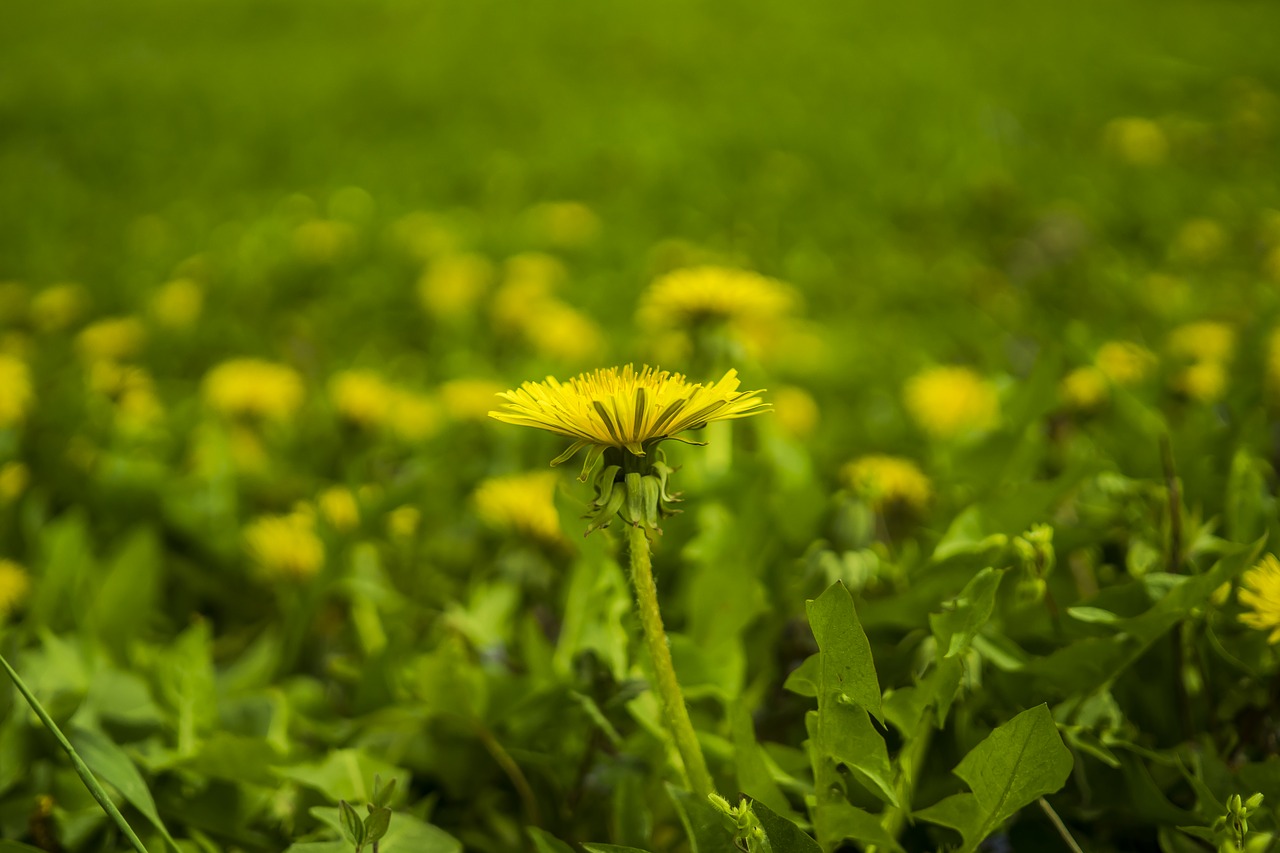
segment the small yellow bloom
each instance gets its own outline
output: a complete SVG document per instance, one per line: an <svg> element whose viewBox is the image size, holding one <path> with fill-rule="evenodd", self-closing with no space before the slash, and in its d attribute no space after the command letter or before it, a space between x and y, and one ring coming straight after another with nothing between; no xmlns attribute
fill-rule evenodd
<svg viewBox="0 0 1280 853"><path fill-rule="evenodd" d="M644 294L636 316L640 324L651 332L674 328L688 328L706 321L727 323L739 326L771 325L785 318L797 307L798 297L790 287L776 280L751 271L709 265L676 270L657 279Z"/></svg>
<svg viewBox="0 0 1280 853"><path fill-rule="evenodd" d="M999 421L999 401L995 386L972 369L956 366L944 366L927 369L911 378L905 387L905 400L908 411L921 428L934 437L946 439L971 431L983 431L993 428Z"/></svg>
<svg viewBox="0 0 1280 853"><path fill-rule="evenodd" d="M488 416L507 423L534 427L576 439L570 449L555 461L562 462L589 445L596 459L606 446L625 449L638 456L645 456L645 444L677 436L687 430L698 429L713 421L742 418L770 410L771 406L759 398L761 391L740 392L736 370L729 370L720 381L706 385L690 383L683 375L648 367L638 371L631 365L585 373L562 383L550 376L542 383L526 382L518 389L499 394L505 402L501 411L490 412Z"/></svg>
<svg viewBox="0 0 1280 853"><path fill-rule="evenodd" d="M88 361L122 361L133 357L141 350L146 340L146 328L139 319L130 316L100 320L86 327L76 337L76 347L81 357Z"/></svg>
<svg viewBox="0 0 1280 853"><path fill-rule="evenodd" d="M1175 380L1176 387L1193 400L1204 403L1213 403L1220 399L1225 392L1227 384L1227 374L1225 365L1217 361L1201 361L1193 364L1184 369Z"/></svg>
<svg viewBox="0 0 1280 853"><path fill-rule="evenodd" d="M31 588L30 578L25 569L14 561L0 558L0 621L13 614L28 596Z"/></svg>
<svg viewBox="0 0 1280 853"><path fill-rule="evenodd" d="M355 497L351 490L342 486L333 486L321 492L317 500L321 515L331 527L340 532L347 532L353 529L359 524L360 518L359 508Z"/></svg>
<svg viewBox="0 0 1280 853"><path fill-rule="evenodd" d="M415 506L403 505L389 512L387 516L387 529L392 538L403 540L411 539L417 532L421 519L421 512Z"/></svg>
<svg viewBox="0 0 1280 853"><path fill-rule="evenodd" d="M10 461L0 466L0 505L13 503L25 492L30 480L30 472L26 465L17 461Z"/></svg>
<svg viewBox="0 0 1280 853"><path fill-rule="evenodd" d="M300 375L289 366L253 359L233 359L217 365L205 375L202 391L206 403L214 410L226 416L248 415L284 421L292 416L303 402L304 388Z"/></svg>
<svg viewBox="0 0 1280 853"><path fill-rule="evenodd" d="M1229 362L1233 358L1236 342L1236 332L1229 324L1215 321L1199 321L1185 324L1173 330L1168 337L1168 349L1171 355L1193 361L1211 361L1223 363Z"/></svg>
<svg viewBox="0 0 1280 853"><path fill-rule="evenodd" d="M554 493L559 477L553 472L538 472L492 478L484 481L473 494L473 500L478 516L487 524L497 529L518 531L548 542L557 542L563 539L559 518L554 502Z"/></svg>
<svg viewBox="0 0 1280 853"><path fill-rule="evenodd" d="M477 254L460 254L442 257L431 263L418 282L418 296L423 307L431 316L447 320L457 319L469 314L490 286L494 274L492 262Z"/></svg>
<svg viewBox="0 0 1280 853"><path fill-rule="evenodd" d="M167 283L158 289L152 298L149 306L151 315L158 324L171 330L180 331L191 327L198 319L203 309L204 295L203 291L197 283L189 279L177 279Z"/></svg>
<svg viewBox="0 0 1280 853"><path fill-rule="evenodd" d="M1104 145L1110 153L1129 165L1144 167L1156 166L1164 162L1167 156L1169 147L1168 140L1160 125L1150 119L1139 117L1124 117L1115 119L1108 123L1104 131Z"/></svg>
<svg viewBox="0 0 1280 853"><path fill-rule="evenodd" d="M298 225L293 231L293 246L296 254L303 260L317 265L330 264L341 259L352 251L356 242L356 231L347 223L334 220L316 219Z"/></svg>
<svg viewBox="0 0 1280 853"><path fill-rule="evenodd" d="M804 389L796 386L784 386L774 391L772 401L776 421L784 432L796 439L804 439L809 437L817 427L820 417L820 410L816 401L810 393Z"/></svg>
<svg viewBox="0 0 1280 853"><path fill-rule="evenodd" d="M1206 264L1216 259L1227 245L1227 234L1221 225L1213 219L1203 217L1190 220L1180 228L1170 248L1170 256L1176 260L1193 264Z"/></svg>
<svg viewBox="0 0 1280 853"><path fill-rule="evenodd" d="M394 393L389 415L390 428L397 437L406 442L415 442L425 440L438 432L442 419L440 406L429 397L403 389L397 389Z"/></svg>
<svg viewBox="0 0 1280 853"><path fill-rule="evenodd" d="M347 370L332 376L329 385L330 397L338 413L347 420L362 427L371 428L380 426L386 422L394 404L396 393L395 389L374 372L363 370Z"/></svg>
<svg viewBox="0 0 1280 853"><path fill-rule="evenodd" d="M1249 627L1270 632L1268 642L1272 644L1280 643L1280 562L1273 554L1266 554L1255 566L1245 571L1241 577L1241 588L1238 594L1238 601L1249 611L1240 615L1239 620Z"/></svg>
<svg viewBox="0 0 1280 853"><path fill-rule="evenodd" d="M325 556L324 547L314 529L314 518L308 513L296 512L281 516L263 516L252 521L244 528L244 539L247 553L264 575L272 579L306 580L316 575L324 565Z"/></svg>
<svg viewBox="0 0 1280 853"><path fill-rule="evenodd" d="M1154 353L1137 343L1126 341L1113 341L1102 344L1095 356L1095 365L1108 381L1120 386L1127 386L1137 384L1147 377L1156 366L1158 360Z"/></svg>
<svg viewBox="0 0 1280 853"><path fill-rule="evenodd" d="M16 425L23 421L33 405L35 397L30 372L26 364L18 358L0 353L0 429Z"/></svg>
<svg viewBox="0 0 1280 853"><path fill-rule="evenodd" d="M504 391L503 386L490 380L466 378L454 380L444 383L439 389L439 397L448 416L454 420L483 420L489 412L495 397Z"/></svg>
<svg viewBox="0 0 1280 853"><path fill-rule="evenodd" d="M568 305L557 300L546 300L529 311L523 333L529 343L538 354L551 358L568 361L582 361L598 356L604 348L604 334L592 319Z"/></svg>
<svg viewBox="0 0 1280 853"><path fill-rule="evenodd" d="M1072 409L1088 411L1096 408L1106 401L1110 393L1107 375L1099 367L1085 366L1072 370L1062 381L1060 387L1060 395L1064 403Z"/></svg>
<svg viewBox="0 0 1280 853"><path fill-rule="evenodd" d="M865 499L879 511L894 505L901 505L917 511L925 507L933 494L930 481L913 461L905 458L886 455L868 455L849 463L842 469L842 477L852 490Z"/></svg>
<svg viewBox="0 0 1280 853"><path fill-rule="evenodd" d="M526 213L527 219L537 237L553 245L568 248L584 246L594 241L599 233L601 226L598 217L587 205L578 202L562 201L537 204Z"/></svg>

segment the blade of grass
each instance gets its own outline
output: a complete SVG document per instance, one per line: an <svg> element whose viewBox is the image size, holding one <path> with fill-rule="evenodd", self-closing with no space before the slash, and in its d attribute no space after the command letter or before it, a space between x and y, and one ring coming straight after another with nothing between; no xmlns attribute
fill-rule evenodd
<svg viewBox="0 0 1280 853"><path fill-rule="evenodd" d="M138 853L148 853L142 842L134 832L89 768L22 679L5 658L0 654L0 663L14 684L40 720L52 734L70 758L76 771L94 798L114 822Z"/></svg>

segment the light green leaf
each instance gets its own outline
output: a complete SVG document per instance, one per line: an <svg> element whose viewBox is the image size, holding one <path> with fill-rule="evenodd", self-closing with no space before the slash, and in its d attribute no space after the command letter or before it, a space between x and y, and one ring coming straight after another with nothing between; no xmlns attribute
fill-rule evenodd
<svg viewBox="0 0 1280 853"><path fill-rule="evenodd" d="M532 842L536 853L573 853L573 848L562 840L558 839L545 830L535 827L527 827L526 831Z"/></svg>
<svg viewBox="0 0 1280 853"><path fill-rule="evenodd" d="M929 621L937 642L939 654L945 658L955 657L967 651L974 637L990 618L994 607L995 596L1005 571L986 567L971 579L956 598L946 604L944 612L930 615Z"/></svg>
<svg viewBox="0 0 1280 853"><path fill-rule="evenodd" d="M773 853L822 853L822 847L791 820L776 813L762 802L754 800L752 808L767 836Z"/></svg>
<svg viewBox="0 0 1280 853"><path fill-rule="evenodd" d="M897 806L898 802L893 783L893 774L884 740L874 726L866 711L857 706L836 701L827 703L816 712L810 712L805 719L810 737L824 758L847 767L864 787L885 802Z"/></svg>
<svg viewBox="0 0 1280 853"><path fill-rule="evenodd" d="M387 832L379 844L380 853L462 853L462 844L447 832L412 815L396 812L392 816ZM316 807L309 810L312 815L329 826L336 832L341 832L339 809L335 807ZM328 853L324 848L308 849L304 853ZM333 848L333 850L343 849L350 853L351 847ZM344 842L320 842L342 844Z"/></svg>
<svg viewBox="0 0 1280 853"><path fill-rule="evenodd" d="M739 701L733 708L730 714L735 752L738 790L761 804L767 804L785 815L793 814L790 806L766 764L762 750L756 740L754 726L751 715Z"/></svg>
<svg viewBox="0 0 1280 853"><path fill-rule="evenodd" d="M819 702L833 697L853 702L881 720L881 693L869 642L857 616L852 597L841 582L831 585L818 599L807 602L808 619L820 650L820 687Z"/></svg>
<svg viewBox="0 0 1280 853"><path fill-rule="evenodd" d="M88 607L85 624L88 631L122 659L133 639L144 630L158 598L161 567L160 545L154 531L144 528L133 533L105 568L105 573Z"/></svg>
<svg viewBox="0 0 1280 853"><path fill-rule="evenodd" d="M146 817L176 850L177 846L158 814L153 797L145 781L132 761L124 751L104 734L93 729L78 727L68 731L68 738L82 759L99 779L115 787L130 804Z"/></svg>
<svg viewBox="0 0 1280 853"><path fill-rule="evenodd" d="M966 755L953 772L968 784L972 793L954 795L927 809L916 812L916 817L956 829L964 839L963 853L972 853L982 841L1017 811L1040 797L1061 789L1073 766L1071 755L1062 742L1047 706L1042 704L1019 714L998 728Z"/></svg>
<svg viewBox="0 0 1280 853"><path fill-rule="evenodd" d="M814 812L815 829L824 849L832 849L845 839L852 839L865 844L873 844L886 850L902 853L902 848L882 825L880 816L872 814L843 801L819 804Z"/></svg>
<svg viewBox="0 0 1280 853"><path fill-rule="evenodd" d="M784 689L799 695L813 698L818 696L821 673L821 654L814 654L807 658L794 670L789 674L784 684Z"/></svg>
<svg viewBox="0 0 1280 853"><path fill-rule="evenodd" d="M303 786L323 793L334 802L343 799L358 803L367 803L371 799L374 775L379 775L385 780L395 777L399 790L408 790L410 780L408 771L371 756L358 749L333 750L321 761L275 768L275 772L281 777L292 780Z"/></svg>

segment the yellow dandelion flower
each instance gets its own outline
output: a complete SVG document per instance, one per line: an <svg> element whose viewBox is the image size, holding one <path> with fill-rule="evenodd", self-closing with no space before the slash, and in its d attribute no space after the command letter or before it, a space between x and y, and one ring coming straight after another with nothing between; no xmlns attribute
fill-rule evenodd
<svg viewBox="0 0 1280 853"><path fill-rule="evenodd" d="M1169 335L1167 347L1171 355L1193 361L1211 361L1223 363L1229 362L1233 357L1236 344L1236 331L1228 324L1216 321L1198 321L1185 324L1173 330Z"/></svg>
<svg viewBox="0 0 1280 853"><path fill-rule="evenodd" d="M463 378L446 382L439 389L439 397L446 413L452 420L482 420L489 412L494 398L504 390L500 384L484 379Z"/></svg>
<svg viewBox="0 0 1280 853"><path fill-rule="evenodd" d="M333 220L317 219L300 224L294 229L292 237L294 251L302 260L315 264L331 264L341 259L352 251L356 242L356 232L349 223Z"/></svg>
<svg viewBox="0 0 1280 853"><path fill-rule="evenodd" d="M915 463L909 459L887 455L869 455L850 462L842 470L842 478L853 490L880 511L894 505L901 505L917 511L925 508L932 495L932 483Z"/></svg>
<svg viewBox="0 0 1280 853"><path fill-rule="evenodd" d="M805 389L795 386L782 386L772 393L775 419L782 431L796 439L804 439L810 436L817 427L820 419L820 409L814 397Z"/></svg>
<svg viewBox="0 0 1280 853"><path fill-rule="evenodd" d="M29 316L33 326L37 331L49 333L64 330L79 320L88 306L88 295L79 284L60 284L43 289L34 296L29 307Z"/></svg>
<svg viewBox="0 0 1280 853"><path fill-rule="evenodd" d="M29 594L31 587L30 577L24 568L12 560L0 559L0 621L16 611Z"/></svg>
<svg viewBox="0 0 1280 853"><path fill-rule="evenodd" d="M1092 366L1084 366L1072 370L1060 383L1060 397L1067 406L1073 409L1085 411L1096 408L1106 401L1109 395L1108 377L1102 369Z"/></svg>
<svg viewBox="0 0 1280 853"><path fill-rule="evenodd" d="M251 559L264 575L272 579L306 580L316 575L324 565L325 555L323 544L314 531L314 518L308 513L293 512L287 515L259 517L246 525L243 533L246 550Z"/></svg>
<svg viewBox="0 0 1280 853"><path fill-rule="evenodd" d="M329 382L330 397L338 413L345 419L360 426L368 428L380 426L386 421L394 405L396 390L375 372L364 370L347 370L334 375Z"/></svg>
<svg viewBox="0 0 1280 853"><path fill-rule="evenodd" d="M559 542L563 538L558 515L554 502L554 493L559 477L553 472L537 472L491 478L482 482L473 495L473 502L479 517L489 526L503 530L514 530L548 542Z"/></svg>
<svg viewBox="0 0 1280 853"><path fill-rule="evenodd" d="M460 318L470 313L488 289L494 274L492 262L477 254L461 254L442 257L431 264L418 281L418 294L421 305L431 316L447 320Z"/></svg>
<svg viewBox="0 0 1280 853"><path fill-rule="evenodd" d="M99 320L84 328L76 337L76 347L81 357L88 361L122 361L133 357L142 349L146 340L146 328L138 318L129 316Z"/></svg>
<svg viewBox="0 0 1280 853"><path fill-rule="evenodd" d="M33 405L35 397L30 371L25 362L13 356L0 353L0 429L18 424L23 421Z"/></svg>
<svg viewBox="0 0 1280 853"><path fill-rule="evenodd" d="M643 327L655 331L670 328L689 327L705 321L752 325L767 324L784 318L797 307L798 299L794 291L783 283L751 271L708 265L672 271L655 280L643 297L636 317Z"/></svg>
<svg viewBox="0 0 1280 853"><path fill-rule="evenodd" d="M1213 403L1220 399L1225 392L1227 384L1227 371L1223 363L1216 361L1203 361L1192 364L1179 373L1175 380L1176 387L1190 398L1203 403Z"/></svg>
<svg viewBox="0 0 1280 853"><path fill-rule="evenodd" d="M1217 258L1227 246L1227 233L1219 223L1209 218L1201 217L1190 220L1182 225L1174 239L1170 249L1170 256L1176 260L1193 264L1206 264Z"/></svg>
<svg viewBox="0 0 1280 853"><path fill-rule="evenodd" d="M1150 119L1139 117L1123 117L1115 119L1108 123L1104 131L1104 145L1111 154L1127 164L1142 167L1156 166L1164 162L1168 154L1169 144L1166 135L1160 125Z"/></svg>
<svg viewBox="0 0 1280 853"><path fill-rule="evenodd" d="M198 319L203 309L204 295L202 288L195 282L189 279L181 278L169 282L160 287L153 296L149 305L150 314L159 325L172 330L179 331L191 327Z"/></svg>
<svg viewBox="0 0 1280 853"><path fill-rule="evenodd" d="M18 323L25 318L28 308L28 291L26 286L17 282L0 282L0 326L10 325Z"/></svg>
<svg viewBox="0 0 1280 853"><path fill-rule="evenodd" d="M26 465L17 461L10 461L0 466L0 505L13 503L25 492L30 480L30 472Z"/></svg>
<svg viewBox="0 0 1280 853"><path fill-rule="evenodd" d="M391 538L405 540L412 538L417 532L421 519L421 511L417 508L406 504L390 511L387 516L387 528Z"/></svg>
<svg viewBox="0 0 1280 853"><path fill-rule="evenodd" d="M1095 356L1094 363L1107 380L1119 386L1126 386L1139 383L1155 369L1158 360L1154 353L1137 343L1126 341L1110 341L1100 346Z"/></svg>
<svg viewBox="0 0 1280 853"><path fill-rule="evenodd" d="M1280 643L1280 562L1273 554L1267 554L1253 567L1245 571L1241 577L1241 588L1238 593L1238 602L1250 611L1239 615L1240 622L1252 628L1270 632L1268 642L1273 644Z"/></svg>
<svg viewBox="0 0 1280 853"><path fill-rule="evenodd" d="M943 366L928 369L910 378L905 389L905 400L908 411L920 427L932 436L945 439L955 437L966 432L992 429L999 421L999 402L995 385L971 369L957 366Z"/></svg>
<svg viewBox="0 0 1280 853"><path fill-rule="evenodd" d="M524 336L537 353L546 357L568 361L580 361L601 355L604 345L604 334L598 325L588 316L557 300L547 300L528 313L528 321L524 328Z"/></svg>
<svg viewBox="0 0 1280 853"><path fill-rule="evenodd" d="M397 389L393 396L388 420L392 432L403 441L410 442L423 441L438 432L442 418L439 405L429 397L407 390Z"/></svg>
<svg viewBox="0 0 1280 853"><path fill-rule="evenodd" d="M581 374L563 384L550 376L542 383L524 382L520 388L499 394L506 401L501 411L489 412L490 417L508 423L533 427L573 438L574 444L551 464L565 461L583 448L589 448L587 471L607 447L625 449L637 456L645 455L645 446L706 425L713 421L742 418L772 409L759 396L761 391L740 392L736 370L729 370L717 383L691 384L684 376L646 366L640 371L628 365Z"/></svg>
<svg viewBox="0 0 1280 853"><path fill-rule="evenodd" d="M348 488L341 486L333 486L320 493L317 499L320 514L331 527L340 532L347 532L359 525L360 517L359 507L354 494Z"/></svg>
<svg viewBox="0 0 1280 853"><path fill-rule="evenodd" d="M303 402L304 388L301 376L293 369L284 365L253 359L232 359L216 366L204 376L202 391L205 402L216 411L226 416L248 415L284 421L292 416Z"/></svg>
<svg viewBox="0 0 1280 853"><path fill-rule="evenodd" d="M526 215L527 219L538 238L557 246L568 248L584 246L595 240L601 227L598 217L588 206L579 202L561 201L539 204L531 208Z"/></svg>

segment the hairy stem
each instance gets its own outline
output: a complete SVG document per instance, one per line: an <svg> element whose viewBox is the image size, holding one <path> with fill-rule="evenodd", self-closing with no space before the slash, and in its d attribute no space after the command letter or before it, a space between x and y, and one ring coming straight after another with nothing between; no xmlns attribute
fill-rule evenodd
<svg viewBox="0 0 1280 853"><path fill-rule="evenodd" d="M714 787L691 721L676 675L658 604L657 590L652 571L649 542L645 530L639 526L631 526L629 533L630 561L638 611L655 675L655 686L670 730L682 759L691 789L702 798L714 792Z"/></svg>

